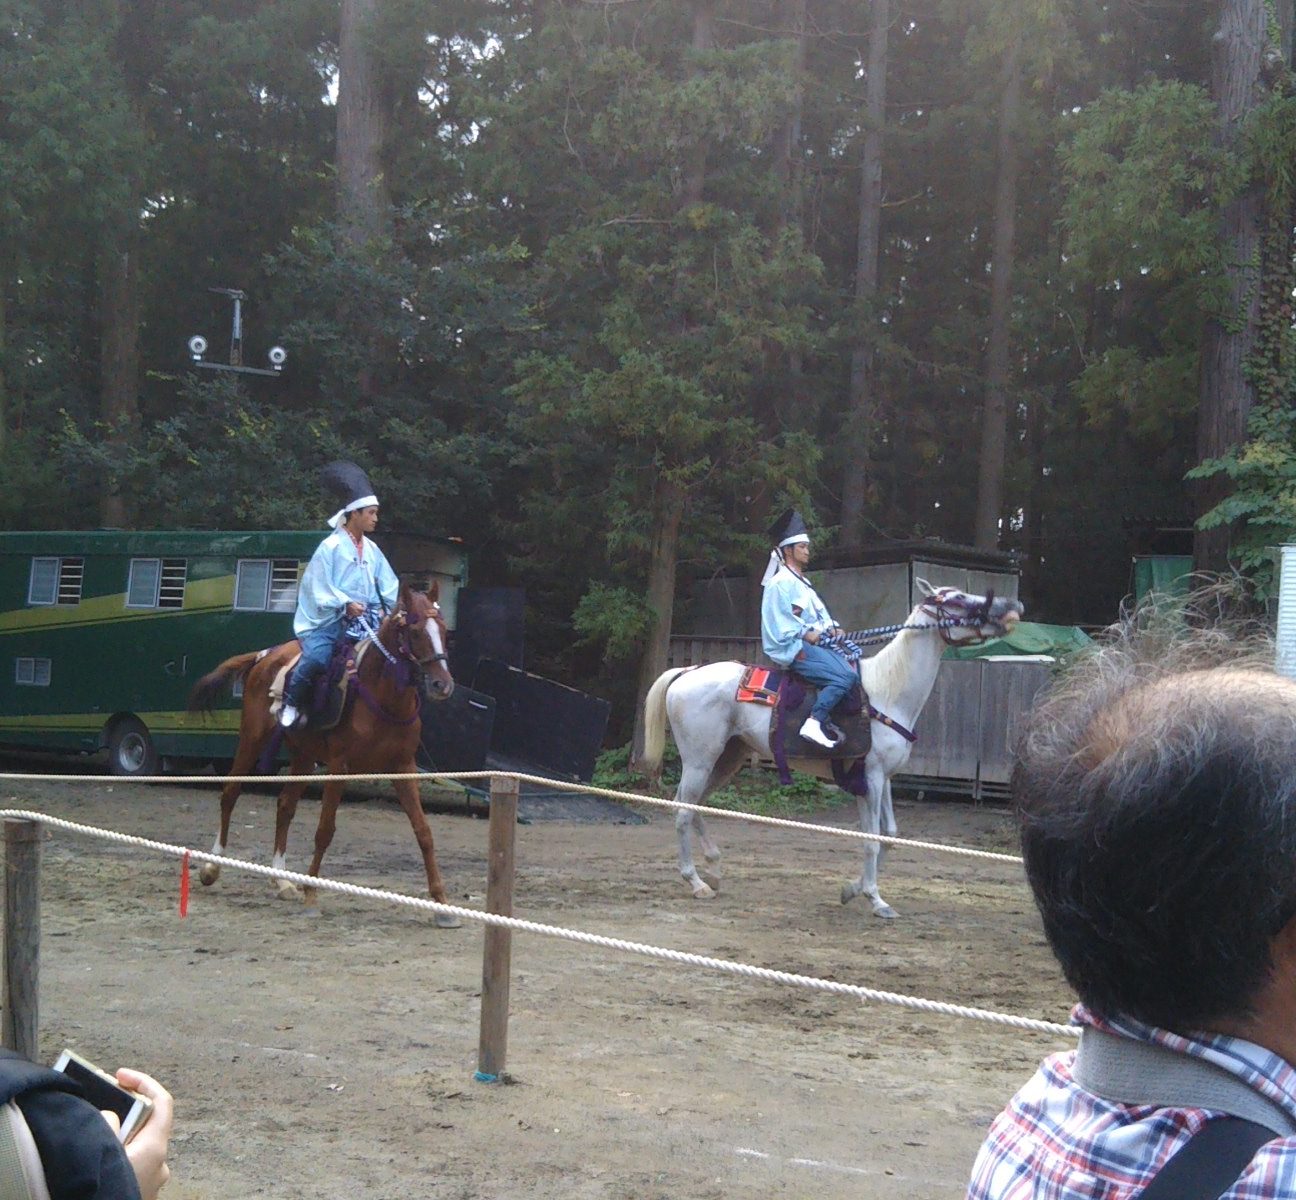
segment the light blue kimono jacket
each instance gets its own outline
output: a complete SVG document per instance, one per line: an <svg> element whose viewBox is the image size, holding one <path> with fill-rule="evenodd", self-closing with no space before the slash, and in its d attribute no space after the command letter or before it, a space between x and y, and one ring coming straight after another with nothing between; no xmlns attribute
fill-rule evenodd
<svg viewBox="0 0 1296 1200"><path fill-rule="evenodd" d="M789 666L801 650L803 636L808 630L829 631L836 625L822 601L809 583L783 565L765 586L762 601L762 641L765 654L779 666Z"/></svg>
<svg viewBox="0 0 1296 1200"><path fill-rule="evenodd" d="M390 610L396 606L399 596L399 581L380 549L367 538L362 538L362 547L358 548L345 530L340 528L325 538L313 555L300 581L293 633L298 636L341 619L347 602L354 601L369 605L377 604L380 599Z"/></svg>

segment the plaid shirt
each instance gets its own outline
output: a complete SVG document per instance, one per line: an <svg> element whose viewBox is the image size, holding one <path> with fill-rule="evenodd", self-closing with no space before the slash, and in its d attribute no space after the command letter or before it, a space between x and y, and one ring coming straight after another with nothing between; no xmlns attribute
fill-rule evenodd
<svg viewBox="0 0 1296 1200"><path fill-rule="evenodd" d="M1137 1196L1173 1154L1216 1113L1203 1109L1124 1105L1102 1099L1082 1089L1071 1077L1075 1051L1050 1056L993 1123L974 1166L966 1200L1123 1200ZM1296 1069L1279 1055L1239 1038L1209 1034L1185 1037L1129 1020L1102 1021L1080 1005L1073 1012L1074 1023L1096 1026L1118 1036L1147 1041L1212 1062L1249 1084L1296 1119ZM1228 1200L1271 1200L1278 1197L1296 1197L1296 1136L1273 1140L1260 1149L1238 1181L1223 1195Z"/></svg>

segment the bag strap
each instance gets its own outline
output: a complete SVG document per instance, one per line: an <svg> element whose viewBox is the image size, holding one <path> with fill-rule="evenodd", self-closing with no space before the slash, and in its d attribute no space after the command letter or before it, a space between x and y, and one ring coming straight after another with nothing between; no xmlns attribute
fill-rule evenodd
<svg viewBox="0 0 1296 1200"><path fill-rule="evenodd" d="M1137 1194L1135 1200L1217 1200L1234 1185L1261 1146L1274 1139L1273 1131L1257 1123L1234 1117L1223 1117L1208 1122L1173 1155L1144 1189Z"/></svg>
<svg viewBox="0 0 1296 1200"><path fill-rule="evenodd" d="M38 1151L25 1119L15 1103L11 1101L0 1107L0 1200L50 1200Z"/></svg>
<svg viewBox="0 0 1296 1200"><path fill-rule="evenodd" d="M1116 1035L1089 1025L1082 1030L1072 1076L1087 1092L1120 1104L1205 1109L1254 1122L1271 1130L1274 1137L1296 1137L1296 1118L1277 1103L1234 1074L1213 1063L1157 1044Z"/></svg>
<svg viewBox="0 0 1296 1200"><path fill-rule="evenodd" d="M1152 1043L1118 1036L1089 1025L1082 1030L1072 1078L1090 1093L1118 1103L1213 1110L1227 1115L1210 1120L1175 1153L1135 1200L1216 1200L1232 1187L1260 1147L1273 1139L1296 1135L1296 1122L1286 1110L1241 1079L1211 1062Z"/></svg>

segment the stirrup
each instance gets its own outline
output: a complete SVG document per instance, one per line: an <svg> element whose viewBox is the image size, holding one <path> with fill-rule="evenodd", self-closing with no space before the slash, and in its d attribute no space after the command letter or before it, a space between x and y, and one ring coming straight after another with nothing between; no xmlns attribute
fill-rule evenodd
<svg viewBox="0 0 1296 1200"><path fill-rule="evenodd" d="M297 706L288 702L284 702L280 712L278 722L280 726L286 729L291 729L297 724L300 718L300 713Z"/></svg>

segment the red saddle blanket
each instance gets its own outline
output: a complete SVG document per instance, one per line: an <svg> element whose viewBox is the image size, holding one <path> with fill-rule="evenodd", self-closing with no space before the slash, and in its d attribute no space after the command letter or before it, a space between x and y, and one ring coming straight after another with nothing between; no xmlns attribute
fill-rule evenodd
<svg viewBox="0 0 1296 1200"><path fill-rule="evenodd" d="M754 703L770 707L777 705L779 688L782 680L782 672L761 666L749 665L745 670L738 685L735 698L739 702Z"/></svg>

